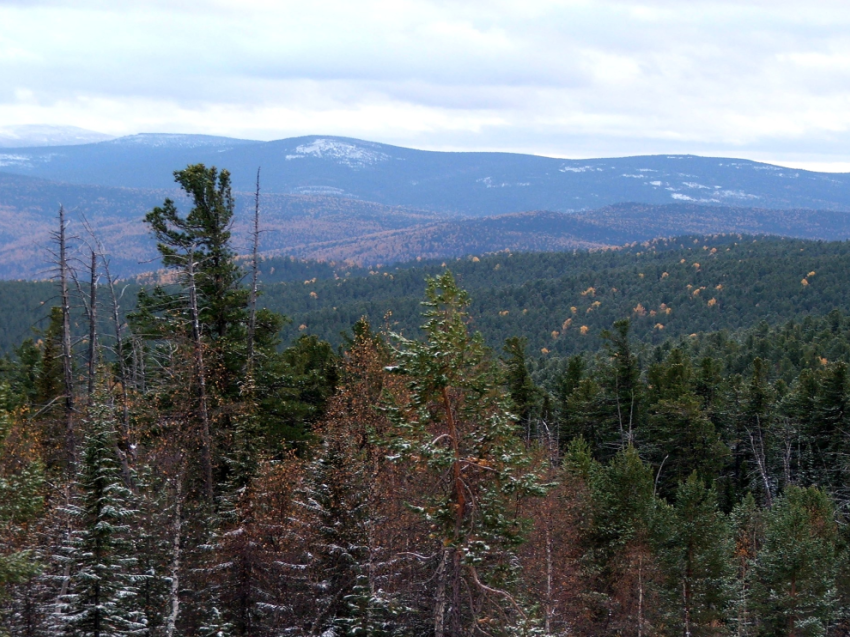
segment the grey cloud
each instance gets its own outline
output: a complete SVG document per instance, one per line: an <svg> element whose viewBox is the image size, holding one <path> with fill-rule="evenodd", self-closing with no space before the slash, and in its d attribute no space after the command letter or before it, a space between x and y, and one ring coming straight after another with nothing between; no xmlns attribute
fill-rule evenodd
<svg viewBox="0 0 850 637"><path fill-rule="evenodd" d="M428 109L443 118L493 116L504 123L464 132L454 124L429 132L428 139L477 147L524 148L598 148L598 152L703 152L739 148L741 152L774 152L783 144L793 153L834 154L850 124L840 104L848 98L850 50L845 43L850 11L845 3L825 1L802 8L797 0L777 0L736 3L711 0L529 4L478 0L410 3L407 16L399 4L386 15L357 14L346 4L292 5L291 11L240 3L188 1L176 5L159 0L143 5L92 0L26 3L0 0L0 18L21 27L0 41L0 107L21 103L20 89L30 92L36 105L58 108L70 99L147 100L163 108L206 109L218 106L249 112L254 108L280 106L308 115L334 109L356 109L383 105L397 109ZM752 123L772 117L778 124L763 131Z"/></svg>

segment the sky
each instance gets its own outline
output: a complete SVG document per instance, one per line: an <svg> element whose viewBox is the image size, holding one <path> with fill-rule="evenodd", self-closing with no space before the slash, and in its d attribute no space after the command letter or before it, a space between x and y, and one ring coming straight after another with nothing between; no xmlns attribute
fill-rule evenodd
<svg viewBox="0 0 850 637"><path fill-rule="evenodd" d="M298 0L0 0L0 125L47 124L76 126L115 135L149 132L200 133L268 140L309 134L338 135L433 150L496 150L578 158L670 153L733 156L817 170L850 171L850 4L847 0L651 0L641 1L575 0Z"/></svg>

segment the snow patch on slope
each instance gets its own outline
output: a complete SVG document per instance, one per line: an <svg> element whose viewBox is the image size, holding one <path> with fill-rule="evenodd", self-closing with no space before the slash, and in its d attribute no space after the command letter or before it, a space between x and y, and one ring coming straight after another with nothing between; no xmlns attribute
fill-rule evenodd
<svg viewBox="0 0 850 637"><path fill-rule="evenodd" d="M485 177L477 179L476 182L484 184L486 188L495 188L518 187L527 187L532 184L529 182L518 182L514 183L506 182L494 182L490 176Z"/></svg>
<svg viewBox="0 0 850 637"><path fill-rule="evenodd" d="M583 166L564 166L559 169L559 172L567 173L565 172L581 173L591 171L603 171L604 168L587 165Z"/></svg>
<svg viewBox="0 0 850 637"><path fill-rule="evenodd" d="M44 163L48 162L53 158L60 155L57 153L49 153L30 155L20 154L2 153L0 156L0 167L9 167L32 168L38 163Z"/></svg>
<svg viewBox="0 0 850 637"><path fill-rule="evenodd" d="M286 160L291 160L312 157L331 160L339 164L354 168L361 168L389 160L390 156L384 153L347 142L336 140L319 138L310 143L297 146L294 154L286 155Z"/></svg>

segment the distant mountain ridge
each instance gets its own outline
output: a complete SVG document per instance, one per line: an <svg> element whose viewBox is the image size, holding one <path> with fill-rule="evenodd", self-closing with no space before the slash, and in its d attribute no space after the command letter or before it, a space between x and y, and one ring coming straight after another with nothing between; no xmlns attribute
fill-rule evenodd
<svg viewBox="0 0 850 637"><path fill-rule="evenodd" d="M459 218L444 213L321 194L287 194L265 193L261 196L262 252L267 256L289 255L307 259L353 263L368 266L413 260L478 255L508 249L514 251L565 251L614 247L637 241L688 234L748 233L831 240L850 238L850 214L838 211L798 209L780 210L681 203L664 204L622 203L579 213L539 211ZM159 263L153 240L142 220L146 212L170 196L182 207L186 203L177 189L140 189L68 184L0 172L0 278L42 278L48 274L48 249L60 202L67 209L75 242L83 250L87 236L81 222L87 219L112 255L114 274L127 276L156 269ZM233 246L243 254L249 252L249 228L253 207L253 193L238 193Z"/></svg>
<svg viewBox="0 0 850 637"><path fill-rule="evenodd" d="M661 155L603 159L573 160L507 153L424 151L341 137L309 136L266 142L200 135L143 134L90 144L0 150L0 171L77 184L148 189L172 189L172 171L199 162L231 170L236 190L252 191L257 168L262 167L262 191L281 194L334 196L463 216L483 217L532 210L570 212L591 210L628 201L645 204L694 203L709 206L748 207L779 209L850 210L850 174L821 173L784 168L746 160L678 155Z"/></svg>
<svg viewBox="0 0 850 637"><path fill-rule="evenodd" d="M10 148L90 144L110 140L113 136L73 126L33 125L15 125L11 126L0 126L0 148Z"/></svg>
<svg viewBox="0 0 850 637"><path fill-rule="evenodd" d="M661 238L670 238L686 235L718 235L732 233L781 236L805 239L834 240L850 240L850 215L837 211L780 210L702 206L693 204L668 204L661 206L627 203L578 214L541 211L509 214L491 217L453 220L360 236L293 246L282 252L271 251L267 254L289 254L303 258L352 263L360 265L391 264L418 259L435 259L491 253L507 250L518 252L556 252L610 248Z"/></svg>

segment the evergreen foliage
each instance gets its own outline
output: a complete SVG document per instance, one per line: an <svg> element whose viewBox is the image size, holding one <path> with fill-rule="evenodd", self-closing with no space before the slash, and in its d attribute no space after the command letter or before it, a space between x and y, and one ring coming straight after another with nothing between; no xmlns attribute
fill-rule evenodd
<svg viewBox="0 0 850 637"><path fill-rule="evenodd" d="M428 339L422 343L399 337L394 371L407 377L410 394L409 404L391 404L387 411L397 430L392 443L400 459L422 467L439 486L430 497L412 504L430 526L437 545L434 635L458 635L470 632L482 619L505 632L526 616L510 591L516 580L511 568L512 554L522 539L523 523L512 513L512 503L517 499L546 492L516 437L514 420L499 390L499 377L479 334L468 334L466 309L470 300L450 272L427 281L423 329Z"/></svg>
<svg viewBox="0 0 850 637"><path fill-rule="evenodd" d="M87 433L77 486L78 494L68 511L72 520L72 531L59 559L69 570L68 593L62 597L56 619L62 622L67 632L74 635L97 637L145 634L144 616L138 608L138 583L143 577L137 571L137 560L131 532L135 510L132 506L132 493L123 483L119 462L116 456L116 424L111 408L106 402L106 396L101 393L95 399L86 423Z"/></svg>
<svg viewBox="0 0 850 637"><path fill-rule="evenodd" d="M37 339L18 335L0 365L0 633L23 637L99 635L254 637L607 635L842 636L850 632L850 462L850 323L845 314L847 245L732 236L662 240L596 254L494 255L474 259L368 270L283 260L262 289L267 307L253 316L230 235L234 206L227 172L196 165L174 174L191 202L187 213L170 200L147 215L167 269L158 287L126 290L138 302L89 325L77 301L72 312L73 359L83 355L82 335L104 345L100 384L92 392L81 360L71 366L75 447L83 450L72 480L65 470L61 345L67 333L55 309ZM290 329L275 307L297 316ZM106 347L121 338L121 358ZM34 301L22 283L20 304ZM425 304L417 303L425 274Z"/></svg>

